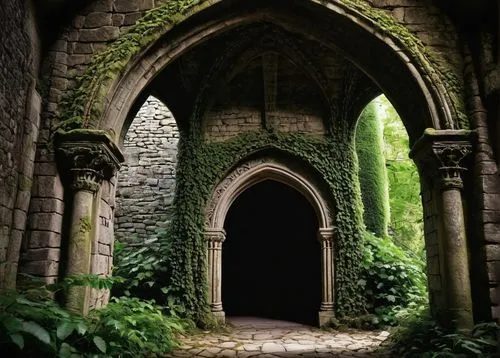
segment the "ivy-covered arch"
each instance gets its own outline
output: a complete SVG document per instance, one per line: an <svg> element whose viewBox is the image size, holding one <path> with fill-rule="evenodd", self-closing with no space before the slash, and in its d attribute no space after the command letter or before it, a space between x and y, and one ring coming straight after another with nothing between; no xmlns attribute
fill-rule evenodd
<svg viewBox="0 0 500 358"><path fill-rule="evenodd" d="M324 229L333 227L332 211L328 202L323 196L320 189L309 179L280 162L271 157L264 157L245 162L237 167L217 185L208 204L206 212L206 225L211 228L217 228L222 229L226 215L231 205L238 196L244 191L250 187L264 180L271 179L280 182L293 188L302 194L310 203L316 213L319 227Z"/></svg>
<svg viewBox="0 0 500 358"><path fill-rule="evenodd" d="M373 78L397 107L401 106L397 91L393 89L387 79L370 72L369 59L363 59L363 53L340 42L335 33L314 34L305 27L295 26L301 22L295 17L294 24L286 19L283 14L276 14L269 6L264 10L251 13L222 16L208 23L197 24L158 46L173 27L182 24L209 7L216 8L221 1L205 0L171 1L151 10L128 31L113 42L88 65L78 84L62 105L61 129L92 128L110 131L118 135L123 125L129 109L137 96L156 74L178 56L199 43L228 30L246 23L266 20L297 31L301 31L331 46L335 46ZM370 42L370 46L386 53L409 80L408 86L419 93L413 99L420 104L414 108L422 108L419 114L428 119L419 119L420 124L413 135L415 140L426 126L438 129L454 129L468 126L462 103L460 82L452 70L435 54L425 47L419 39L387 13L359 0L310 0L296 3L312 5L322 10L323 14L334 17L351 27L353 32L360 37L361 41ZM241 0L237 5L245 5L249 3ZM332 37L336 37L336 42L332 44Z"/></svg>
<svg viewBox="0 0 500 358"><path fill-rule="evenodd" d="M307 177L297 170L297 163L292 160L295 166L268 154L267 155L255 157L251 155L251 159L244 160L238 164L217 184L212 193L205 210L205 235L208 242L208 259L209 297L211 310L221 321L224 316L221 290L222 276L222 244L225 239L224 222L229 209L236 198L249 188L265 180L273 180L289 186L302 194L311 205L316 214L318 222L318 238L322 245L321 254L321 280L322 294L319 315L319 324L323 325L334 316L334 216L332 208L333 199L328 200L330 196L325 194L311 174L316 171L311 166ZM297 159L280 150L280 154L285 154L286 159ZM326 183L322 184L327 187Z"/></svg>

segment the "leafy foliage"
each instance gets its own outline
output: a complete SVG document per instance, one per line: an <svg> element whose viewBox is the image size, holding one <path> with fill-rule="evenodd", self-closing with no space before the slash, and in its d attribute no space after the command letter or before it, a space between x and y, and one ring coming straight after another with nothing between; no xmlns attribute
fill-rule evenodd
<svg viewBox="0 0 500 358"><path fill-rule="evenodd" d="M374 233L379 236L386 236L388 233L388 226L390 218L389 197L388 190L387 175L385 167L385 159L383 151L384 146L383 135L383 127L378 116L376 104L372 102L364 109L358 121L356 132L356 152L358 157L359 167L359 177L363 202L364 212L364 222L367 230Z"/></svg>
<svg viewBox="0 0 500 358"><path fill-rule="evenodd" d="M129 246L124 245L119 242L115 242L114 253L114 275L121 277L123 281L113 285L112 294L118 297L123 296L131 296L146 299L151 299L160 300L162 296L162 289L164 290L165 277L168 276L165 265L165 260L160 250L160 242L158 238L154 237L145 241L138 247L133 245ZM167 250L169 240L164 240L162 252Z"/></svg>
<svg viewBox="0 0 500 358"><path fill-rule="evenodd" d="M94 311L86 318L66 311L53 300L53 293L49 289L60 288L59 284L32 288L23 292L9 291L0 296L0 346L4 355L10 357L120 357L159 356L171 350L176 344L175 334L185 331L187 325L174 314L167 317L162 312L162 308L149 301L126 297L115 299L104 309ZM65 286L88 281L88 277L80 281L74 279ZM101 284L93 288L105 287Z"/></svg>
<svg viewBox="0 0 500 358"><path fill-rule="evenodd" d="M94 333L93 341L100 351L110 356L130 357L151 356L160 356L176 347L177 343L174 338L175 334L182 332L187 328L186 322L174 315L167 317L162 313L162 309L152 301L147 301L132 297L123 297L119 298L112 298L110 303L105 308L93 311L89 318L91 322ZM95 337L99 337L99 343L95 342Z"/></svg>
<svg viewBox="0 0 500 358"><path fill-rule="evenodd" d="M416 166L409 157L409 145L408 136L400 118L394 108L385 96L380 96L373 102L377 109L377 112L383 123L385 148L384 155L386 162L389 187L389 194L391 217L389 229L391 237L397 245L419 256L423 256L424 243L423 220L423 212L420 195L420 185L418 172Z"/></svg>
<svg viewBox="0 0 500 358"><path fill-rule="evenodd" d="M428 306L427 298L426 279L423 262L417 258L411 257L393 243L389 237L380 238L370 233L365 233L365 251L363 265L363 271L364 277L360 282L366 290L367 298L367 310L375 314L383 325L393 325L399 323L405 314L412 310L418 310Z"/></svg>
<svg viewBox="0 0 500 358"><path fill-rule="evenodd" d="M500 331L498 325L492 322L477 324L473 329L471 333L457 332L448 330L439 326L430 318L427 310L417 311L406 320L404 325L400 325L391 336L389 349L394 355L404 358L469 358L473 357L480 358L494 357L497 356L497 338Z"/></svg>

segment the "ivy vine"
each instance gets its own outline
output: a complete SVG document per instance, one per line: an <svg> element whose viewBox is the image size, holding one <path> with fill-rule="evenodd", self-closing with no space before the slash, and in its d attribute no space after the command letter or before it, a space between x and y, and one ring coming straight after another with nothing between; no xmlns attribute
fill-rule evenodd
<svg viewBox="0 0 500 358"><path fill-rule="evenodd" d="M341 141L332 136L322 139L300 134L280 134L261 131L243 133L233 139L222 142L205 142L181 137L179 145L176 190L176 196L174 200L174 215L168 235L169 242L168 261L170 276L170 292L187 311L190 317L202 324L209 320L207 270L206 253L207 243L204 237L205 208L216 185L239 163L260 150L265 152L271 148L302 161L321 176L327 185L330 196L333 200L334 213L332 218L335 226L335 287L337 316L355 315L364 309L364 296L360 289L359 283L362 258L362 234L363 230L362 207L357 175L357 163L353 144Z"/></svg>

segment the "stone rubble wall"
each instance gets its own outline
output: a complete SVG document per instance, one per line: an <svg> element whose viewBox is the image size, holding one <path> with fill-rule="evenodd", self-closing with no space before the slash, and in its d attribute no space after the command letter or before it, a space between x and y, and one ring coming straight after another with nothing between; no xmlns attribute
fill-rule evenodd
<svg viewBox="0 0 500 358"><path fill-rule="evenodd" d="M179 132L174 118L166 106L154 97L149 97L137 114L130 127L124 142L123 150L125 157L125 162L118 174L118 179L116 196L115 235L116 239L127 243L140 242L155 235L157 231L164 228L170 213L175 191L175 171L177 163L177 146L179 138Z"/></svg>

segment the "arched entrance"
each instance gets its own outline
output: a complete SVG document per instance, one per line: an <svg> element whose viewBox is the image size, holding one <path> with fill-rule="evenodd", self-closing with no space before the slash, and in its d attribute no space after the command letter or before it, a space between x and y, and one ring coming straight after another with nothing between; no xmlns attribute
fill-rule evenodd
<svg viewBox="0 0 500 358"><path fill-rule="evenodd" d="M260 129L273 132L267 125L275 122L276 109L280 107L278 84L279 68L289 66L272 53L283 53L305 70L322 91L335 82L340 85L329 89L327 112L322 118L327 125L326 137L348 158L353 124L369 93L352 91L356 83L360 89L366 89L365 80L378 91L386 93L402 115L422 169L422 191L426 203L426 237L429 255L436 257L433 268L436 308L445 312L464 311L463 327L470 321L465 220L453 220L447 218L462 217L461 174L465 169L455 160L470 152L469 132L456 130L464 119L459 93L451 68L441 66L446 58L435 57L413 34L384 11L338 0L324 1L293 1L284 5L280 1L260 2L218 2L206 9L209 2L170 2L147 15L146 20L124 33L124 37L110 45L105 56L99 56L88 66L81 83L62 112L62 129L69 130L82 127L93 132L102 143L102 151L95 151L94 138L72 151L56 141L56 145L66 156L63 162L73 163L75 158L86 158L67 170L78 183L70 188L75 199L71 210L71 231L108 244L113 232L111 224L113 215L111 201L114 185L111 181L121 159L117 146L127 129L129 113L139 97L150 89L170 89L172 110L176 109L184 142L201 147L205 144L202 135L204 112L220 84L218 80L235 64L242 64L253 55L241 52L244 48L253 46L260 37L253 27L277 34L276 46L257 48L263 55L260 67L250 67L264 80L257 88L263 89L265 103L258 103L256 114L265 125ZM215 312L223 312L220 294L220 252L224 238L223 221L232 201L250 184L244 182L224 197L219 197L228 187L224 184L215 192L214 207L210 202L206 235L209 242L209 275L211 308ZM180 278L199 277L188 284L198 297L189 301L204 304L204 277L193 269L197 267L204 253L199 250L198 255L190 257L191 262L174 273ZM319 214L319 232L324 234L323 253L331 256L331 225ZM323 279L322 310L329 311L333 305L333 280ZM92 272L88 263L78 266L80 257L90 257L93 251L89 248L68 260L78 273ZM336 56L323 56L338 51L343 62L357 71L331 70L337 68ZM300 181L273 168L269 171L282 178L293 178L294 188L308 188ZM105 160L94 160L98 154L110 152L112 166L101 167ZM338 205L338 217L356 218L356 212L342 213L349 205ZM318 213L323 207L309 191L306 196ZM198 245L203 228L199 225L189 238ZM332 265L323 264L323 277L333 277ZM339 253L339 262L345 262L347 268L355 261ZM339 308L353 290L346 290L338 299ZM252 128L254 118L248 116L242 126ZM171 82L168 75L171 68L180 69ZM214 57L206 58L187 51L196 50ZM96 204L103 205L99 214L89 209ZM449 247L456 249L457 255L443 255ZM110 267L110 256L104 256L102 266ZM94 230L88 231L88 217L92 217ZM459 266L464 268L464 275L455 275ZM343 268L339 276L356 271ZM161 16L166 13L173 15L170 22ZM104 186L109 187L104 194L97 192ZM188 182L186 191L192 190L193 182ZM221 112L234 113L230 106ZM338 242L349 243L348 235ZM311 59L301 54L318 54ZM146 27L152 36L143 36ZM323 58L332 62L314 63ZM289 106L285 115L296 110ZM138 38L145 41L131 46ZM191 68L193 78L186 81ZM238 132L228 124L225 129ZM241 81L242 88L248 87L246 81ZM349 279L341 279L339 288ZM293 123L287 130L299 127ZM289 93L296 94L297 85ZM226 93L242 93L225 89ZM73 135L73 142L82 142ZM263 23L274 31L261 27ZM340 159L337 167L344 167ZM197 61L206 66L195 66ZM374 56L382 60L371 61ZM417 143L423 133L425 138ZM202 188L212 187L212 182ZM347 76L335 78L341 73ZM349 183L345 179L339 185Z"/></svg>
<svg viewBox="0 0 500 358"><path fill-rule="evenodd" d="M205 236L208 241L208 258L209 294L211 310L222 322L225 318L224 299L228 297L228 308L230 314L248 314L287 319L310 324L318 323L316 313L319 309L319 324L325 324L333 315L334 297L333 227L331 213L323 194L316 183L295 168L268 157L248 161L238 166L225 177L215 189L206 211L206 229ZM226 237L231 241L226 254Z"/></svg>
<svg viewBox="0 0 500 358"><path fill-rule="evenodd" d="M273 180L265 180L245 190L232 204L226 217L224 228L226 232L226 240L223 245L222 266L222 298L227 316L259 316L286 320L309 324L317 324L317 315L321 301L321 253L320 244L317 239L318 221L313 208L304 196L293 188Z"/></svg>

